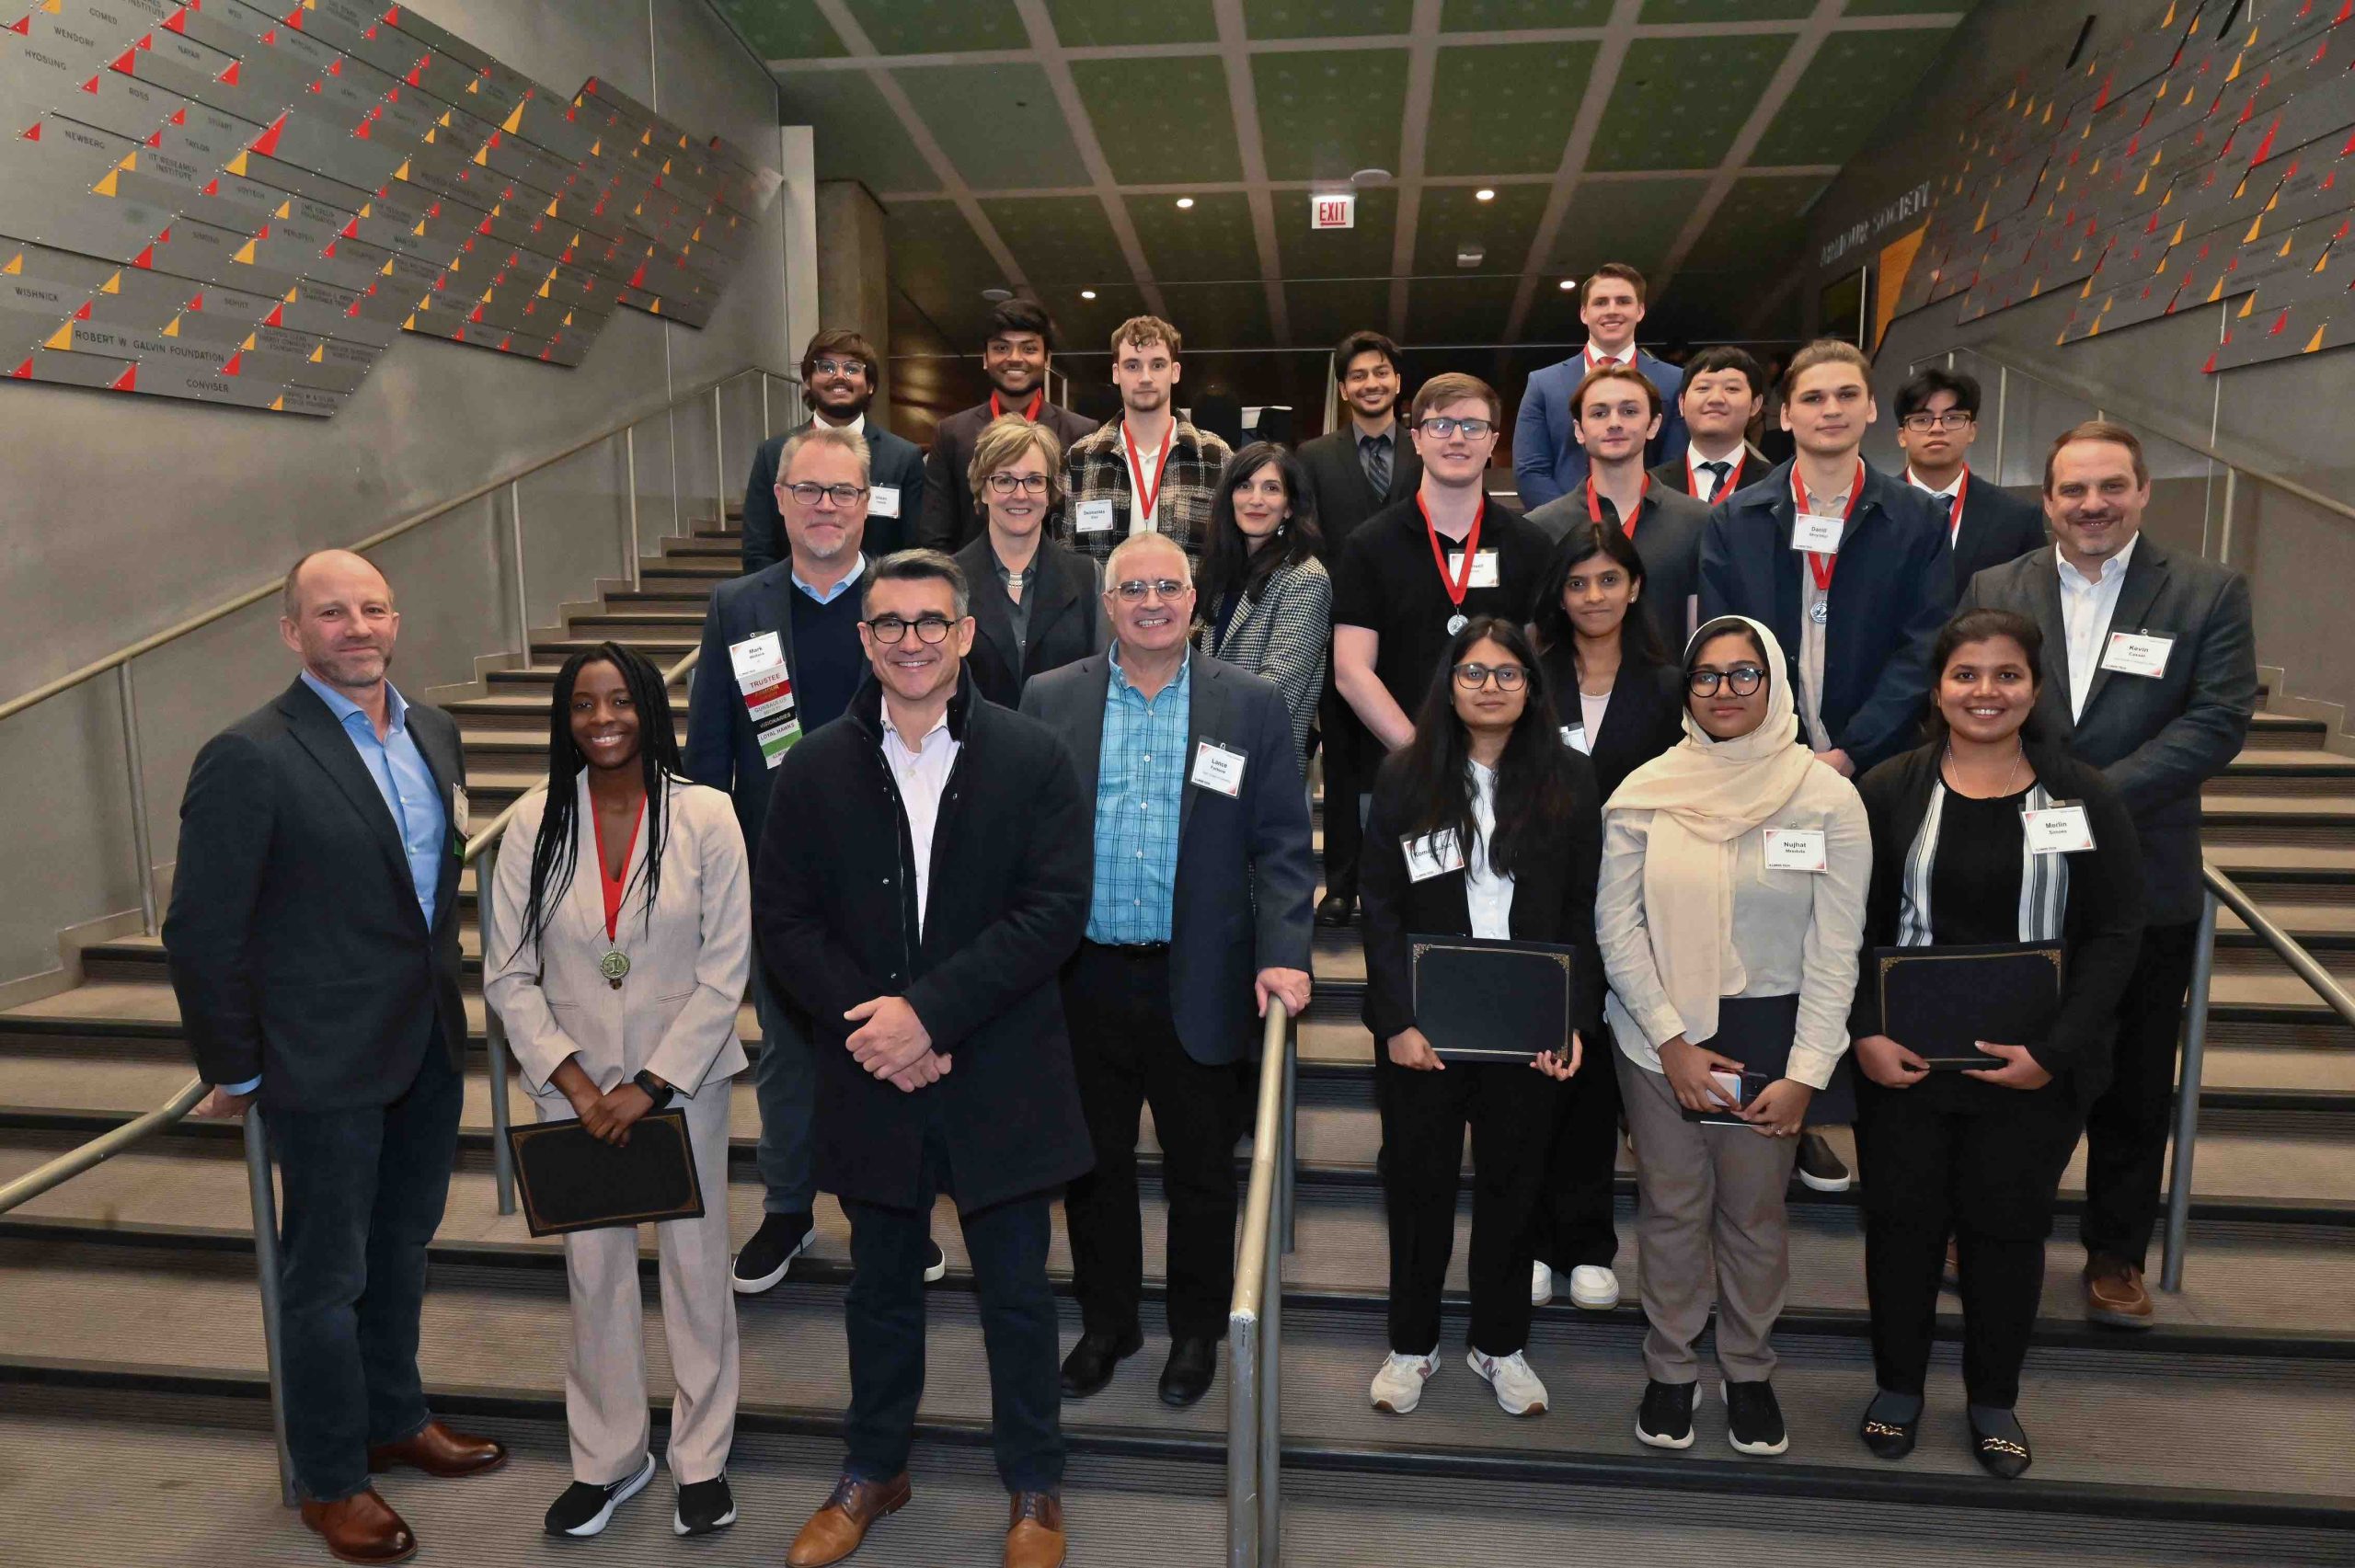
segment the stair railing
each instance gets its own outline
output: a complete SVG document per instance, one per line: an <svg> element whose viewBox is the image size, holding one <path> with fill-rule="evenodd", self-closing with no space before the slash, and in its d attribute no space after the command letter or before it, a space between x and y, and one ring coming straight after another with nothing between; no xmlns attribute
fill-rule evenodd
<svg viewBox="0 0 2355 1568"><path fill-rule="evenodd" d="M1296 1082L1294 1021L1281 1001L1270 998L1263 1037L1249 1181L1242 1217L1240 1251L1229 1315L1227 1562L1230 1568L1276 1568L1281 1560L1281 1321L1282 1257L1292 1250L1292 1196Z"/></svg>

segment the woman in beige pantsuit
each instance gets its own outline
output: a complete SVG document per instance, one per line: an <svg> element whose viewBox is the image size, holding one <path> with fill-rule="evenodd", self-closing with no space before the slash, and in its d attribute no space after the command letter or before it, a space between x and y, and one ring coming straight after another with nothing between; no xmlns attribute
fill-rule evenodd
<svg viewBox="0 0 2355 1568"><path fill-rule="evenodd" d="M737 1407L740 1346L729 1272L727 1177L731 1078L747 1064L736 1026L750 956L748 874L741 833L728 796L683 778L661 676L640 656L609 643L572 657L557 677L553 702L549 784L520 803L492 893L497 953L487 955L486 998L500 1013L543 1121L578 1117L594 1135L621 1145L639 1117L670 1104L683 1110L705 1200L704 1217L658 1225L662 1315L675 1386L668 1458L677 1489L674 1530L686 1536L732 1525L736 1511L725 1473ZM566 1398L575 1481L547 1511L549 1534L593 1536L653 1477L635 1227L577 1231L565 1237L572 1334Z"/></svg>

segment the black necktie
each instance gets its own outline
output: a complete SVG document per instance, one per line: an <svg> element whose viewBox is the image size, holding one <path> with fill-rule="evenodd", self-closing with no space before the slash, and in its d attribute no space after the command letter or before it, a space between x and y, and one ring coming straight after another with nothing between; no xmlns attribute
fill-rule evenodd
<svg viewBox="0 0 2355 1568"><path fill-rule="evenodd" d="M1385 497L1391 475L1390 454L1387 441L1381 438L1365 438L1361 441L1361 464L1368 481L1376 497Z"/></svg>
<svg viewBox="0 0 2355 1568"><path fill-rule="evenodd" d="M1712 480L1708 498L1714 501L1717 497L1717 492L1725 483L1732 466L1731 461L1707 461L1697 464L1699 469L1711 475Z"/></svg>

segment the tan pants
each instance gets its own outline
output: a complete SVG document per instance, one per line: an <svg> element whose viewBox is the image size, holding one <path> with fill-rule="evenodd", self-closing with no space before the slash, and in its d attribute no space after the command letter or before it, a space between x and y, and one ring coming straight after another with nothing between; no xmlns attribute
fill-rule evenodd
<svg viewBox="0 0 2355 1568"><path fill-rule="evenodd" d="M1667 1078L1614 1051L1640 1193L1637 1223L1640 1296L1650 1326L1644 1347L1648 1377L1667 1383L1693 1383L1700 1375L1695 1345L1715 1304L1717 1360L1728 1381L1753 1381L1770 1378L1777 1362L1768 1340L1784 1302L1788 1278L1786 1192L1797 1150L1797 1139L1766 1137L1747 1127L1686 1122Z"/></svg>
<svg viewBox="0 0 2355 1568"><path fill-rule="evenodd" d="M703 1218L657 1225L662 1315L674 1386L668 1462L679 1485L714 1479L725 1469L732 1440L739 1390L739 1335L729 1274L728 1186L729 1079L714 1079L672 1104L684 1111L706 1206ZM637 1228L615 1228L571 1233L565 1238L571 1330L566 1395L574 1478L593 1484L606 1485L634 1474L651 1444ZM571 1118L571 1106L560 1095L534 1096L542 1121Z"/></svg>

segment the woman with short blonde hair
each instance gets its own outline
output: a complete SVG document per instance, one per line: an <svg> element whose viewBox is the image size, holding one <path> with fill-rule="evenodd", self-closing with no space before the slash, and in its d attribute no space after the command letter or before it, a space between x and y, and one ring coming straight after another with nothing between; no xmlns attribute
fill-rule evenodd
<svg viewBox="0 0 2355 1568"><path fill-rule="evenodd" d="M1030 676L1083 658L1104 646L1108 635L1094 563L1052 541L1051 521L1064 498L1064 452L1053 430L1010 413L990 423L975 440L968 483L984 519L984 531L955 555L970 584L976 635L968 665L983 697L1006 707L1017 706L1022 686Z"/></svg>

